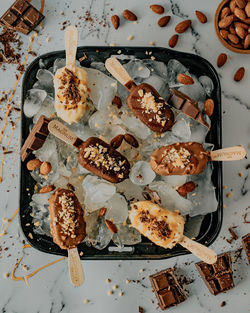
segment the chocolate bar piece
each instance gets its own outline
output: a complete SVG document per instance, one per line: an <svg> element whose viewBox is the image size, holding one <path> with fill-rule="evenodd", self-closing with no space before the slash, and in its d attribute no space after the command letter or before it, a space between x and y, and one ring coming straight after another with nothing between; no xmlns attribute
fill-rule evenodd
<svg viewBox="0 0 250 313"><path fill-rule="evenodd" d="M203 262L196 263L195 265L209 290L213 295L216 295L231 289L234 287L231 258L230 252L226 252L218 256L216 263L210 265Z"/></svg>
<svg viewBox="0 0 250 313"><path fill-rule="evenodd" d="M242 237L242 244L245 251L248 259L248 263L250 264L250 233L246 234L246 235Z"/></svg>
<svg viewBox="0 0 250 313"><path fill-rule="evenodd" d="M167 102L172 106L179 110L183 111L182 112L198 122L203 125L209 128L209 126L207 123L204 119L201 112L198 107L198 103L197 102L181 92L175 89L170 88L171 93Z"/></svg>
<svg viewBox="0 0 250 313"><path fill-rule="evenodd" d="M162 310L164 310L173 306L175 306L182 302L186 300L187 297L184 291L180 285L174 273L174 269L172 268L168 268L170 269L163 270L157 273L150 276L149 277L153 290L155 293L159 305Z"/></svg>
<svg viewBox="0 0 250 313"><path fill-rule="evenodd" d="M49 133L48 126L48 124L50 120L48 119L43 115L41 115L37 122L34 126L29 135L25 141L22 147L20 152L21 160L25 161L28 156L29 156L31 152L37 150L42 147Z"/></svg>
<svg viewBox="0 0 250 313"><path fill-rule="evenodd" d="M14 4L6 11L0 19L0 25L7 28L11 29L27 34L34 30L37 25L44 19L44 15L41 13L33 6L28 2L24 0L16 0Z"/></svg>
<svg viewBox="0 0 250 313"><path fill-rule="evenodd" d="M96 137L90 137L79 147L79 151L78 160L79 164L96 175L104 179L113 183L117 183L122 181L128 178L130 169L130 164L127 159L110 145L102 140Z"/></svg>

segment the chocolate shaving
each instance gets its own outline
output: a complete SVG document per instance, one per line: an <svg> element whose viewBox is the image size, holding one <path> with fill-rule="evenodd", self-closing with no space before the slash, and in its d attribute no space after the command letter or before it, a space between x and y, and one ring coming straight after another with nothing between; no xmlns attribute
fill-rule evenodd
<svg viewBox="0 0 250 313"><path fill-rule="evenodd" d="M232 244L233 241L238 239L238 235L234 232L233 227L229 227L228 230L232 236L231 239L226 239L226 241L230 244Z"/></svg>
<svg viewBox="0 0 250 313"><path fill-rule="evenodd" d="M244 214L243 218L243 222L246 223L250 223L250 220L247 220L247 217L249 212L248 212Z"/></svg>

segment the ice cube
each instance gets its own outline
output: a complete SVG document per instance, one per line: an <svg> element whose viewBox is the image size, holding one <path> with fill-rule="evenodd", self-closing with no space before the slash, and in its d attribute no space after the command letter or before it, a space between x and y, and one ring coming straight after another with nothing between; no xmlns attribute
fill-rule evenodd
<svg viewBox="0 0 250 313"><path fill-rule="evenodd" d="M125 126L129 129L132 134L141 139L144 140L152 133L150 129L144 124L136 117L134 116L128 116L123 114L122 119L123 122Z"/></svg>
<svg viewBox="0 0 250 313"><path fill-rule="evenodd" d="M192 202L191 201L186 199L179 195L179 194L172 186L165 182L161 181L150 183L149 188L157 192L161 200L161 205L162 207L171 211L177 210L183 215L191 214L190 213L193 208Z"/></svg>
<svg viewBox="0 0 250 313"><path fill-rule="evenodd" d="M106 110L109 105L111 104L114 97L117 91L117 81L108 76L101 72L95 69L89 68L85 68L88 74L88 86L90 89L90 97L97 110L102 111L102 112Z"/></svg>
<svg viewBox="0 0 250 313"><path fill-rule="evenodd" d="M150 70L151 71L151 75L152 73L156 75L161 77L162 78L166 81L167 81L168 75L168 71L167 67L165 63L154 60L148 59L144 59L143 62Z"/></svg>
<svg viewBox="0 0 250 313"><path fill-rule="evenodd" d="M96 249L101 250L107 247L111 240L113 236L113 234L107 227L105 223L105 221L102 217L101 222L98 223L98 230L97 235L95 239L96 240L96 244L94 246Z"/></svg>
<svg viewBox="0 0 250 313"><path fill-rule="evenodd" d="M41 108L42 104L45 99L47 95L46 91L37 89L30 89L32 90L28 90L24 103L24 113L28 118L32 117L36 114L38 113L38 112Z"/></svg>
<svg viewBox="0 0 250 313"><path fill-rule="evenodd" d="M53 73L55 74L57 70L61 68L66 66L66 59L64 58L59 58L54 61L53 69Z"/></svg>
<svg viewBox="0 0 250 313"><path fill-rule="evenodd" d="M112 184L106 181L95 176L89 175L88 175L84 178L82 186L85 192L85 204L86 208L88 211L92 211L97 209L100 208L105 205L106 201L110 199L115 193L116 191L116 187Z"/></svg>
<svg viewBox="0 0 250 313"><path fill-rule="evenodd" d="M104 73L106 72L106 70L105 66L103 62L91 62L91 68L98 70Z"/></svg>
<svg viewBox="0 0 250 313"><path fill-rule="evenodd" d="M193 78L194 82L194 84L190 85L182 85L179 89L179 91L187 95L198 102L204 102L206 98L206 94L204 89L199 81L193 76L189 74Z"/></svg>
<svg viewBox="0 0 250 313"><path fill-rule="evenodd" d="M125 224L127 225L120 224L122 225L117 225L118 231L118 233L114 235L112 239L115 244L118 245L122 244L123 245L133 245L137 244L141 242L141 235L135 228L129 227L129 225Z"/></svg>
<svg viewBox="0 0 250 313"><path fill-rule="evenodd" d="M54 84L53 82L54 78L53 74L49 71L45 69L39 69L36 75L36 77L38 81L35 83L34 88L44 90L49 94L53 95L54 93Z"/></svg>
<svg viewBox="0 0 250 313"><path fill-rule="evenodd" d="M144 161L139 161L135 163L131 169L129 177L130 177L130 179L134 184L143 186L149 184L155 179L156 175L154 171L152 169L149 163Z"/></svg>
<svg viewBox="0 0 250 313"><path fill-rule="evenodd" d="M55 113L54 103L54 99L51 96L47 95L47 96L43 102L40 109L37 113L33 118L33 123L35 124L37 122L41 115L45 115L47 118L51 118Z"/></svg>
<svg viewBox="0 0 250 313"><path fill-rule="evenodd" d="M204 216L202 215L198 215L194 217L189 217L185 224L184 233L184 235L190 238L196 238L199 234L202 222L204 218Z"/></svg>
<svg viewBox="0 0 250 313"><path fill-rule="evenodd" d="M36 204L41 205L48 205L48 201L50 197L53 192L48 192L50 193L37 193L33 194L32 199Z"/></svg>
<svg viewBox="0 0 250 313"><path fill-rule="evenodd" d="M178 187L184 184L185 182L186 184L187 179L187 175L170 175L168 176L162 176L161 179L163 180L173 187Z"/></svg>
<svg viewBox="0 0 250 313"><path fill-rule="evenodd" d="M191 136L190 141L198 142L200 143L204 143L207 135L209 131L209 129L208 128L193 120L191 122L191 128L190 126L191 132ZM210 125L210 121L208 116L206 120L206 117L205 119Z"/></svg>
<svg viewBox="0 0 250 313"><path fill-rule="evenodd" d="M109 111L107 110L104 112L96 111L89 119L89 126L92 130L101 132L100 131L104 132L109 125L108 124L110 121Z"/></svg>
<svg viewBox="0 0 250 313"><path fill-rule="evenodd" d="M172 128L172 134L179 138L179 141L186 142L187 142L190 140L191 136L190 124L185 117L184 114L181 113L177 116L176 121Z"/></svg>
<svg viewBox="0 0 250 313"><path fill-rule="evenodd" d="M180 86L180 84L177 80L177 76L181 73L188 74L188 71L186 67L178 61L174 59L170 59L167 65L167 74L169 87L174 88L172 87Z"/></svg>
<svg viewBox="0 0 250 313"><path fill-rule="evenodd" d="M144 199L142 195L143 189L143 187L134 184L128 179L127 179L122 182L117 184L116 183L117 190L118 192L123 194L128 201L134 200L139 201Z"/></svg>
<svg viewBox="0 0 250 313"><path fill-rule="evenodd" d="M151 75L149 78L144 81L146 83L151 85L157 90L161 97L165 98L166 99L168 97L169 93L169 89L167 84L165 80L160 77L156 75Z"/></svg>
<svg viewBox="0 0 250 313"><path fill-rule="evenodd" d="M135 59L134 59L125 64L124 63L124 67L127 71L133 80L135 80L138 78L148 78L150 75L150 71L141 60Z"/></svg>
<svg viewBox="0 0 250 313"><path fill-rule="evenodd" d="M120 194L116 193L105 203L104 207L108 208L107 209L107 212L105 216L106 219L111 220L116 224L118 224L122 223L127 219L128 215L128 205L126 199Z"/></svg>
<svg viewBox="0 0 250 313"><path fill-rule="evenodd" d="M34 227L34 233L41 235L46 235L50 237L51 237L50 228L50 220L48 208L48 204L42 205L35 203L37 202L31 201L30 203L31 211L30 215L32 216L32 223L40 222L39 223L39 225Z"/></svg>
<svg viewBox="0 0 250 313"><path fill-rule="evenodd" d="M206 93L210 98L212 93L212 92L214 88L214 86L213 82L210 77L206 76L201 76L200 75L199 80Z"/></svg>

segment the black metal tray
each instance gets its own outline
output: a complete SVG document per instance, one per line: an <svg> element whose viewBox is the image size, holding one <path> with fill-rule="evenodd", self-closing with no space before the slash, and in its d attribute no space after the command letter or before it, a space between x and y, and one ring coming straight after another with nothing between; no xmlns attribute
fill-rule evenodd
<svg viewBox="0 0 250 313"><path fill-rule="evenodd" d="M214 86L212 97L215 103L215 109L212 118L212 123L211 130L207 136L207 142L213 143L216 149L221 148L221 90L218 76L212 65L207 61L199 56L158 47L149 48L143 47L79 47L77 54L77 60L85 53L89 57L81 63L88 67L92 61L100 61L104 62L110 55L115 54L121 49L121 54L134 55L138 58L146 59L152 56L146 55L144 51L152 51L152 55L156 57L156 60L167 63L171 59L177 59L190 70L190 72L198 76L204 75L208 76L212 79ZM114 260L125 259L159 259L168 258L189 253L189 252L178 245L171 250L162 248L155 245L145 238L143 238L142 242L133 246L128 247L127 251L119 252L115 245L111 243L108 247L100 251L92 247L88 247L83 243L78 246L79 250L84 252L82 259ZM67 251L60 249L57 245L52 242L52 238L42 235L38 235L33 232L32 219L30 215L31 209L29 205L31 200L31 196L27 190L33 191L34 181L26 168L25 164L21 163L20 214L20 224L25 237L32 246L37 249L44 252L59 255L67 255ZM200 232L196 240L201 243L209 246L217 237L221 228L223 211L222 182L222 166L221 162L214 162L214 168L212 178L215 187L218 204L217 211L206 215L203 221ZM52 67L55 58L65 58L65 51L58 51L45 54L40 56L33 61L27 69L23 79L22 92L22 106L27 92L31 88L36 79L36 74L39 68L39 60L42 59L47 68ZM32 121L22 113L22 145L29 133L29 127ZM33 239L28 236L31 232Z"/></svg>

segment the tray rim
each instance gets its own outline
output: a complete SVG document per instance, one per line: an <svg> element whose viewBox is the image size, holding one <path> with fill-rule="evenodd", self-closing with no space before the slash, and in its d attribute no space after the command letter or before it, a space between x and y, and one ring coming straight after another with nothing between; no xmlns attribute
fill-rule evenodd
<svg viewBox="0 0 250 313"><path fill-rule="evenodd" d="M218 74L213 65L206 59L198 55L192 53L174 50L163 47L135 46L121 46L117 47L103 46L79 46L77 49L77 55L81 49L100 50L110 50L111 54L115 54L114 50L122 50L131 49L136 52L141 51L152 51L152 53L162 50L168 53L175 53L181 56L182 55L186 57L194 57L201 60L209 69L213 74L216 80L217 86L217 95L219 116L216 125L218 130L217 147L222 148L222 119L221 96L221 86ZM170 258L182 255L192 254L185 249L174 251L173 255L167 248L168 253L159 255L145 254L141 256L132 254L128 256L122 255L127 252L117 252L107 255L84 256L80 258L83 260L154 260L158 260ZM223 173L222 162L217 162L218 166L218 174L217 178L218 182L218 203L217 210L204 216L211 215L213 221L213 214L218 214L218 222L212 236L204 244L209 247L217 238L221 229L223 220L223 195L222 191L223 179ZM56 51L53 51L42 54L35 58L29 65L26 70L22 80L21 91L21 140L20 147L24 139L22 138L23 128L23 119L24 115L23 111L24 95L24 87L27 77L30 73L35 65L39 62L40 59L44 59L56 55L61 54L65 55L65 50L60 50ZM19 226L25 238L32 247L41 252L54 255L63 255L67 256L67 250L62 250L51 252L41 247L37 247L33 241L26 235L22 225L22 221L21 210L19 212ZM20 183L19 202L21 205L21 192L22 170L22 164L21 164L19 172ZM199 239L201 239L206 236L210 229ZM22 163L21 160L18 162Z"/></svg>

